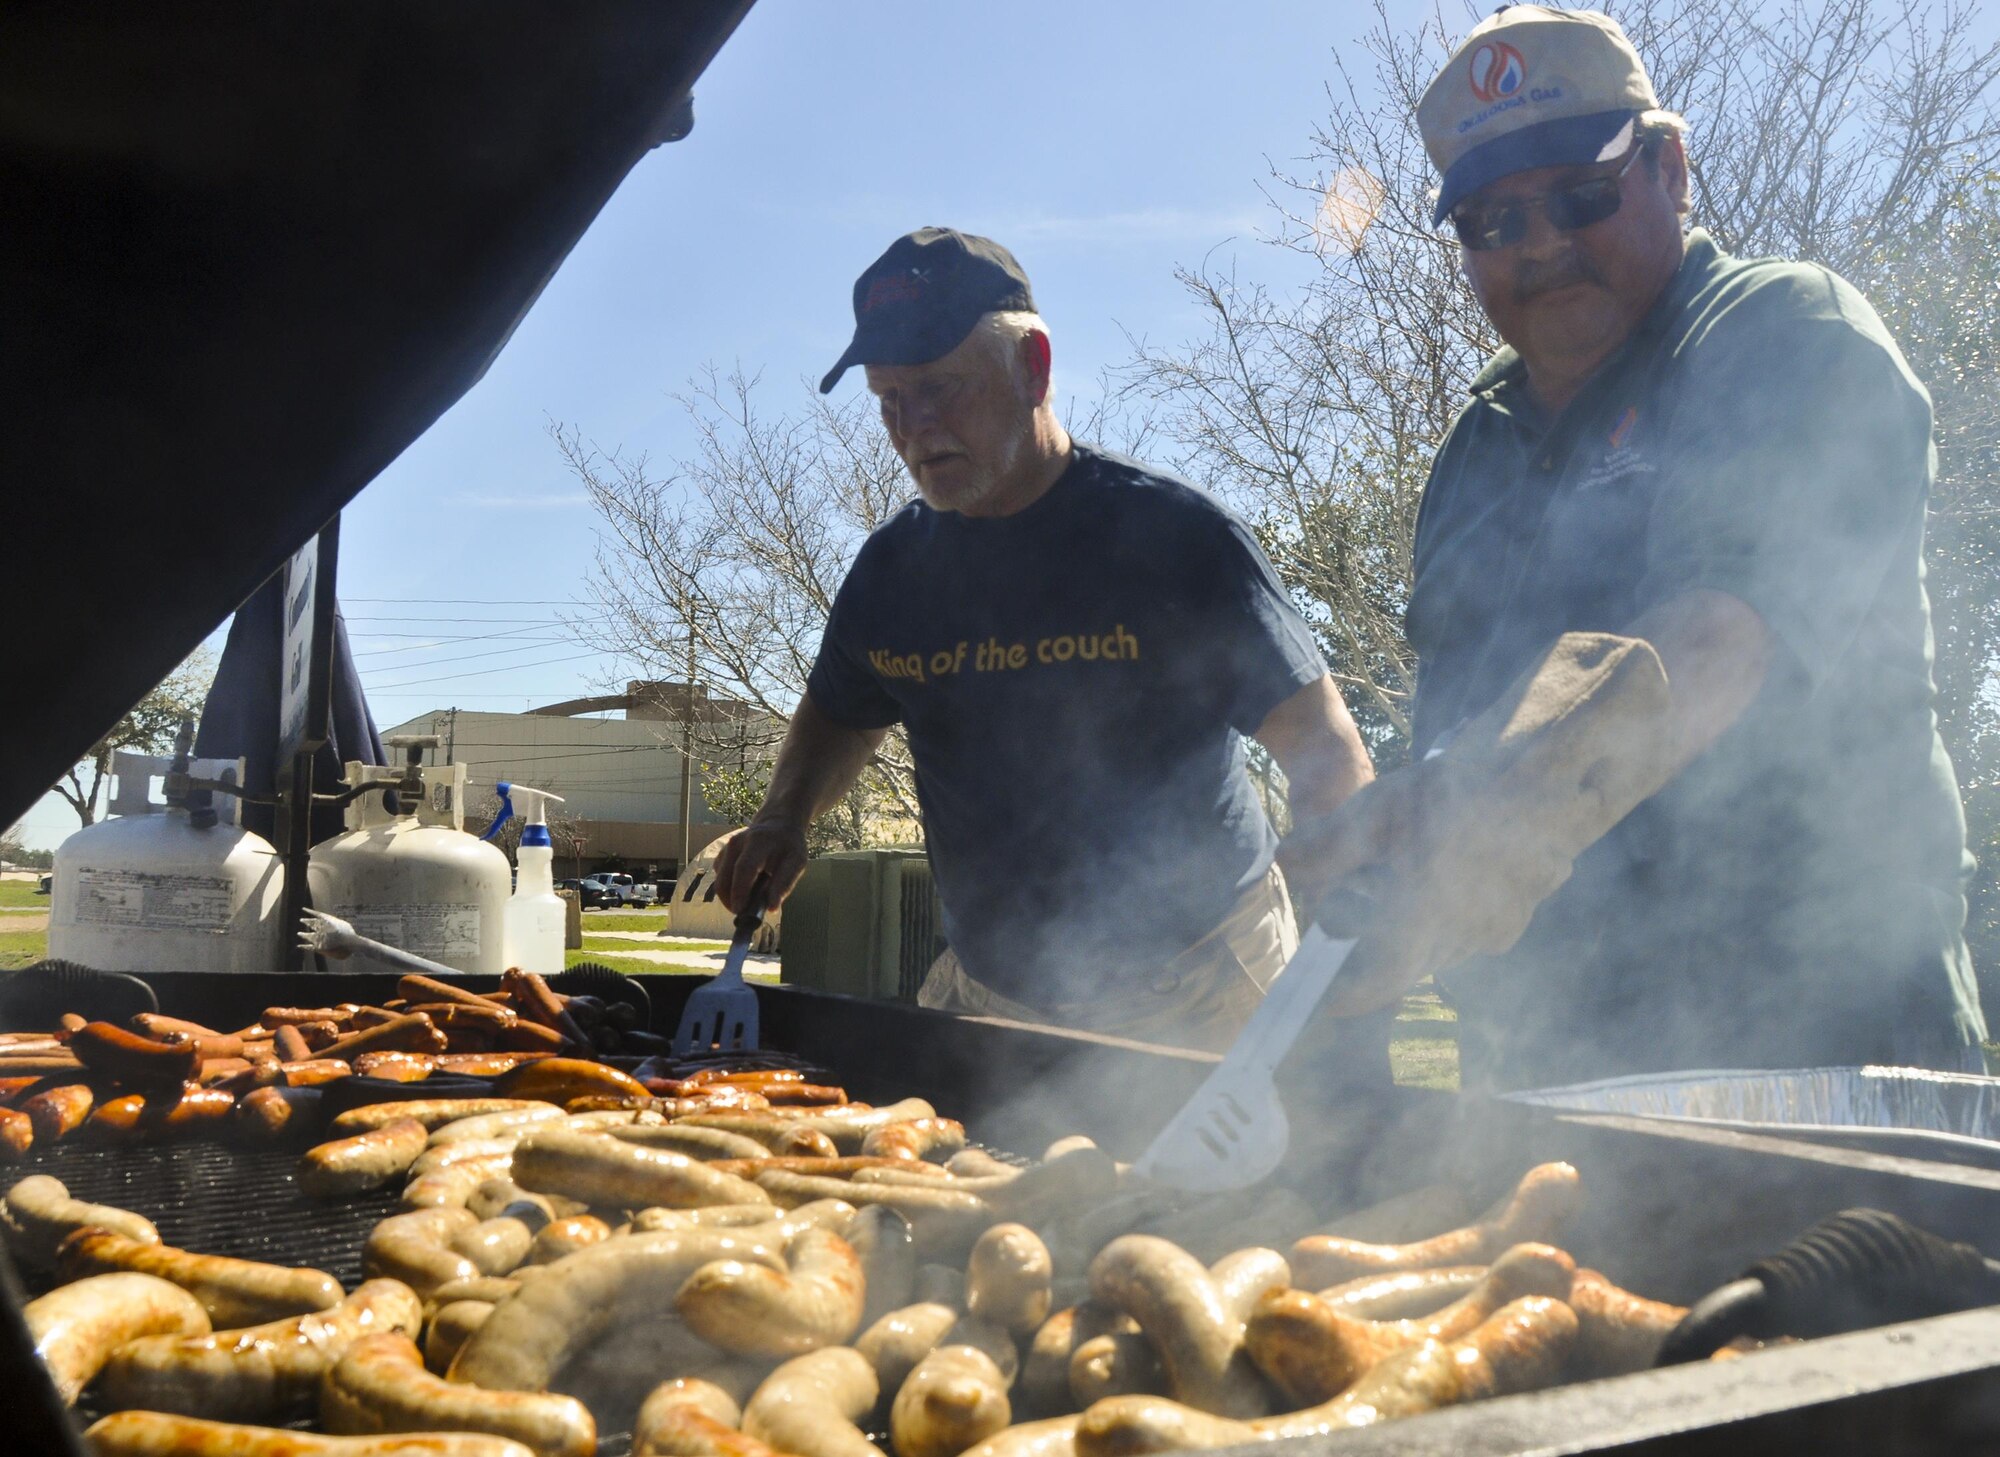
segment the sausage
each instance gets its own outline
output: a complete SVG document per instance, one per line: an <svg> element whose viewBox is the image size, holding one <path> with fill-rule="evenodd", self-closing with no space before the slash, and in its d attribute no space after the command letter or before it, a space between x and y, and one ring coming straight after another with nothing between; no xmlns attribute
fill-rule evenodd
<svg viewBox="0 0 2000 1457"><path fill-rule="evenodd" d="M292 1087L318 1087L352 1075L352 1068L343 1061L320 1058L312 1058L307 1060L282 1062L278 1066L284 1085Z"/></svg>
<svg viewBox="0 0 2000 1457"><path fill-rule="evenodd" d="M295 1175L301 1192L313 1199L347 1198L385 1185L405 1173L426 1150L430 1132L415 1119L397 1119L372 1130L317 1145L304 1153Z"/></svg>
<svg viewBox="0 0 2000 1457"><path fill-rule="evenodd" d="M546 1055L556 1055L571 1045L558 1030L521 1017L510 1027L499 1031L493 1039L497 1049L540 1053Z"/></svg>
<svg viewBox="0 0 2000 1457"><path fill-rule="evenodd" d="M412 1164L408 1172L413 1178L445 1170L463 1162L488 1160L497 1157L510 1157L520 1139L510 1133L492 1138L468 1139L427 1148Z"/></svg>
<svg viewBox="0 0 2000 1457"><path fill-rule="evenodd" d="M496 1090L508 1096L543 1099L550 1102L567 1103L573 1098L590 1097L645 1098L650 1096L644 1085L628 1074L606 1064L583 1058L560 1056L526 1063L503 1075L496 1084Z"/></svg>
<svg viewBox="0 0 2000 1457"><path fill-rule="evenodd" d="M756 1174L755 1182L780 1204L791 1207L818 1199L840 1199L856 1205L884 1204L895 1209L911 1223L918 1258L945 1255L962 1258L981 1232L996 1219L992 1208L979 1196L950 1188L946 1179L932 1181L935 1187L858 1184L843 1180L772 1170Z"/></svg>
<svg viewBox="0 0 2000 1457"><path fill-rule="evenodd" d="M631 1457L782 1457L767 1445L736 1430L741 1420L739 1404L721 1387L701 1378L677 1378L661 1383L646 1397L633 1424Z"/></svg>
<svg viewBox="0 0 2000 1457"><path fill-rule="evenodd" d="M1069 1374L1075 1351L1100 1336L1116 1331L1137 1333L1138 1327L1123 1313L1093 1300L1054 1312L1036 1332L1027 1349L1013 1397L1017 1413L1035 1416L1053 1415L1075 1409Z"/></svg>
<svg viewBox="0 0 2000 1457"><path fill-rule="evenodd" d="M1424 1186L1339 1216L1309 1232L1375 1243L1402 1243L1427 1239L1474 1221L1477 1212L1470 1206L1459 1186L1443 1183Z"/></svg>
<svg viewBox="0 0 2000 1457"><path fill-rule="evenodd" d="M857 1152L869 1132L888 1123L936 1117L936 1110L927 1102L917 1097L880 1107L866 1107L854 1104L797 1114L764 1111L707 1109L682 1116L678 1121L740 1133L768 1144L792 1128L802 1127L825 1133L841 1152Z"/></svg>
<svg viewBox="0 0 2000 1457"><path fill-rule="evenodd" d="M170 1044L149 1038L107 1022L91 1022L71 1036L67 1048L90 1071L136 1087L182 1084L194 1076L200 1061L200 1049L192 1042Z"/></svg>
<svg viewBox="0 0 2000 1457"><path fill-rule="evenodd" d="M966 1146L963 1125L953 1119L932 1117L886 1124L869 1130L862 1140L861 1149L862 1154L908 1160L923 1160L940 1153L949 1156Z"/></svg>
<svg viewBox="0 0 2000 1457"><path fill-rule="evenodd" d="M1147 1220L1142 1230L1178 1245L1204 1262L1211 1262L1241 1247L1292 1241L1313 1220L1315 1211L1293 1191L1279 1186L1241 1195L1218 1195L1199 1198L1181 1208Z"/></svg>
<svg viewBox="0 0 2000 1457"><path fill-rule="evenodd" d="M532 1132L516 1149L512 1177L526 1189L561 1195L595 1205L633 1209L656 1206L677 1207L756 1203L771 1197L757 1185L671 1151L644 1147L597 1134L564 1129L549 1129Z"/></svg>
<svg viewBox="0 0 2000 1457"><path fill-rule="evenodd" d="M516 1051L456 1052L442 1054L436 1059L438 1071L471 1076L495 1078L525 1063L545 1058L552 1054L544 1052Z"/></svg>
<svg viewBox="0 0 2000 1457"><path fill-rule="evenodd" d="M0 1102L11 1107L15 1099L36 1089L42 1080L33 1076L0 1076Z"/></svg>
<svg viewBox="0 0 2000 1457"><path fill-rule="evenodd" d="M278 1028L273 1037L273 1051L280 1062L302 1062L311 1058L311 1050L297 1028L287 1025Z"/></svg>
<svg viewBox="0 0 2000 1457"><path fill-rule="evenodd" d="M425 1331L423 1353L426 1369L441 1376L448 1372L452 1361L465 1342L491 1314L497 1302L463 1299L439 1304Z"/></svg>
<svg viewBox="0 0 2000 1457"><path fill-rule="evenodd" d="M1075 1457L1075 1433L1081 1419L1073 1414L1016 1424L967 1450L961 1457Z"/></svg>
<svg viewBox="0 0 2000 1457"><path fill-rule="evenodd" d="M785 1156L766 1154L760 1157L711 1161L711 1166L722 1172L749 1178L763 1172L788 1172L828 1178L850 1178L863 1173L888 1176L881 1181L925 1185L959 1184L940 1166L907 1159L875 1155L837 1155L833 1158Z"/></svg>
<svg viewBox="0 0 2000 1457"><path fill-rule="evenodd" d="M33 1125L27 1115L15 1110L0 1110L0 1164L14 1163L26 1157L33 1144Z"/></svg>
<svg viewBox="0 0 2000 1457"><path fill-rule="evenodd" d="M18 1109L29 1118L35 1142L49 1144L66 1137L82 1125L91 1113L95 1100L92 1089L83 1082L46 1089L23 1100Z"/></svg>
<svg viewBox="0 0 2000 1457"><path fill-rule="evenodd" d="M1002 1218L1038 1228L1057 1216L1095 1207L1116 1192L1118 1180L1117 1166L1110 1156L1093 1147L1077 1147L1055 1158L1023 1169L1018 1175L985 1192L984 1196Z"/></svg>
<svg viewBox="0 0 2000 1457"><path fill-rule="evenodd" d="M261 1325L206 1334L150 1336L118 1347L100 1378L107 1405L202 1416L229 1421L288 1421L311 1412L321 1378L354 1341L372 1332L390 1331L413 1337L421 1327L422 1305L410 1288L394 1280L370 1280L331 1309Z"/></svg>
<svg viewBox="0 0 2000 1457"><path fill-rule="evenodd" d="M503 1212L536 1228L566 1216L565 1211L571 1201L553 1201L521 1189L506 1177L489 1177L476 1188L466 1202L466 1207L480 1220L498 1217Z"/></svg>
<svg viewBox="0 0 2000 1457"><path fill-rule="evenodd" d="M1666 1337L1687 1313L1686 1308L1650 1300L1616 1286L1597 1270L1579 1270L1566 1298L1578 1317L1578 1332L1569 1372L1580 1380L1650 1370Z"/></svg>
<svg viewBox="0 0 2000 1457"><path fill-rule="evenodd" d="M43 1269L53 1265L61 1242L77 1230L87 1228L107 1229L136 1242L158 1245L161 1237L152 1222L131 1211L72 1199L63 1183L50 1176L37 1174L18 1181L6 1193L4 1205L10 1246L24 1262Z"/></svg>
<svg viewBox="0 0 2000 1457"><path fill-rule="evenodd" d="M544 1457L592 1457L596 1449L596 1427L590 1413L575 1398L551 1393L485 1390L446 1380L426 1371L419 1349L405 1334L387 1333L365 1336L351 1345L321 1383L319 1422L331 1433L349 1435L390 1432L471 1431L512 1438Z"/></svg>
<svg viewBox="0 0 2000 1457"><path fill-rule="evenodd" d="M758 1084L755 1089L771 1107L834 1107L846 1105L849 1101L845 1090L837 1086L792 1082Z"/></svg>
<svg viewBox="0 0 2000 1457"><path fill-rule="evenodd" d="M443 1033L423 1013L405 1013L350 1033L319 1049L319 1055L325 1058L351 1061L359 1053L374 1051L398 1051L424 1053L439 1053L447 1050L447 1041Z"/></svg>
<svg viewBox="0 0 2000 1457"><path fill-rule="evenodd" d="M1054 1267L1047 1247L1034 1231L1020 1224L1006 1223L987 1228L972 1247L966 1273L966 1304L970 1313L991 1320L1019 1338L1029 1336L1048 1318Z"/></svg>
<svg viewBox="0 0 2000 1457"><path fill-rule="evenodd" d="M541 975L511 968L502 975L501 991L508 995L523 1019L537 1023L558 1033L564 1041L586 1048L590 1045L587 1036L565 1008L564 1000L555 994Z"/></svg>
<svg viewBox="0 0 2000 1457"><path fill-rule="evenodd" d="M511 1217L495 1217L483 1220L449 1237L446 1247L471 1261L481 1275L491 1276L506 1275L526 1261L536 1235L522 1219Z"/></svg>
<svg viewBox="0 0 2000 1457"><path fill-rule="evenodd" d="M436 1069L436 1055L398 1052L375 1052L359 1054L351 1063L356 1074L382 1080L403 1083L414 1083L427 1080Z"/></svg>
<svg viewBox="0 0 2000 1457"><path fill-rule="evenodd" d="M686 1087L693 1088L716 1084L728 1084L758 1086L769 1083L803 1083L806 1075L800 1070L783 1068L730 1070L719 1068L704 1068L691 1073L680 1082Z"/></svg>
<svg viewBox="0 0 2000 1457"><path fill-rule="evenodd" d="M258 1065L247 1058L203 1058L193 1082L204 1088L211 1087L227 1082L231 1084L230 1091L235 1091L235 1081L253 1073ZM276 1071L274 1065L268 1074L260 1075L275 1079Z"/></svg>
<svg viewBox="0 0 2000 1457"><path fill-rule="evenodd" d="M224 1087L206 1088L190 1083L173 1095L163 1091L124 1094L97 1106L86 1127L92 1136L109 1141L122 1142L179 1136L215 1129L232 1118L236 1105L236 1096Z"/></svg>
<svg viewBox="0 0 2000 1457"><path fill-rule="evenodd" d="M220 1038L227 1035L215 1028L189 1020L156 1013L135 1013L129 1020L131 1030L156 1040L163 1040L171 1036L194 1038Z"/></svg>
<svg viewBox="0 0 2000 1457"><path fill-rule="evenodd" d="M864 1305L861 1322L865 1328L887 1312L910 1303L915 1269L914 1239L909 1221L888 1205L871 1205L852 1214L845 1236L863 1263Z"/></svg>
<svg viewBox="0 0 2000 1457"><path fill-rule="evenodd" d="M475 1007L499 1007L504 1005L493 997L466 989L441 980L418 974L407 974L399 979L397 988L399 996L410 1003L452 1002Z"/></svg>
<svg viewBox="0 0 2000 1457"><path fill-rule="evenodd" d="M295 1127L310 1127L318 1110L322 1095L318 1089L271 1086L252 1090L240 1096L237 1103L237 1123L252 1142L277 1142Z"/></svg>
<svg viewBox="0 0 2000 1457"><path fill-rule="evenodd" d="M834 1158L838 1156L837 1148L831 1139L824 1133L812 1128L792 1128L779 1134L768 1150L759 1147L757 1152L741 1154L736 1156L759 1157L766 1153L782 1157ZM739 1136L723 1133L719 1130L687 1128L682 1132L712 1134L733 1139Z"/></svg>
<svg viewBox="0 0 2000 1457"><path fill-rule="evenodd" d="M152 1335L199 1335L209 1330L209 1319L194 1296L167 1281L136 1273L115 1273L76 1281L26 1304L21 1314L34 1346L64 1402L73 1405L115 1350L129 1341Z"/></svg>
<svg viewBox="0 0 2000 1457"><path fill-rule="evenodd" d="M301 1026L317 1022L326 1022L341 1026L348 1024L359 1009L359 1004L346 1003L335 1006L319 1008L279 1007L268 1007L259 1015L258 1024L275 1029L284 1025Z"/></svg>
<svg viewBox="0 0 2000 1457"><path fill-rule="evenodd" d="M1580 1205L1581 1189L1578 1172L1568 1163L1547 1163L1530 1170L1511 1195L1479 1222L1412 1244L1382 1245L1318 1234L1300 1239L1292 1249L1293 1276L1301 1288L1318 1289L1369 1274L1455 1265L1488 1263L1513 1244L1553 1240L1565 1229Z"/></svg>
<svg viewBox="0 0 2000 1457"><path fill-rule="evenodd" d="M1471 1290L1484 1276L1489 1266L1468 1264L1361 1277L1318 1292L1321 1299L1335 1312L1361 1319L1392 1320L1429 1315Z"/></svg>
<svg viewBox="0 0 2000 1457"><path fill-rule="evenodd" d="M477 1277L480 1273L470 1260L450 1249L445 1241L480 1222L465 1208L442 1207L422 1209L388 1217L374 1227L363 1248L363 1270L369 1277L401 1280L423 1297L446 1283Z"/></svg>
<svg viewBox="0 0 2000 1457"><path fill-rule="evenodd" d="M890 1424L893 1445L898 1457L952 1457L1010 1425L1012 1415L1005 1382L998 1367L986 1353L966 1345L946 1345L926 1356L903 1383L892 1402Z"/></svg>
<svg viewBox="0 0 2000 1457"><path fill-rule="evenodd" d="M0 1052L0 1074L10 1078L31 1077L38 1079L51 1076L73 1078L83 1075L85 1065L72 1053L65 1048L19 1053Z"/></svg>
<svg viewBox="0 0 2000 1457"><path fill-rule="evenodd" d="M1109 1244L1090 1263L1089 1286L1095 1298L1129 1315L1152 1342L1166 1367L1176 1400L1203 1411L1238 1418L1261 1415L1268 1410L1268 1399L1256 1370L1243 1347L1244 1323L1230 1315L1207 1269L1189 1253L1166 1241L1149 1235L1123 1235Z"/></svg>
<svg viewBox="0 0 2000 1457"><path fill-rule="evenodd" d="M675 1307L690 1330L713 1346L733 1354L779 1359L846 1342L860 1327L864 1297L861 1259L845 1240L824 1229L809 1227L791 1236L786 1247L787 1270L774 1270L760 1264L724 1260L694 1270L675 1296Z"/></svg>
<svg viewBox="0 0 2000 1457"><path fill-rule="evenodd" d="M1258 1303L1246 1326L1245 1345L1254 1363L1297 1408L1330 1400L1391 1354L1431 1341L1460 1339L1515 1299L1535 1295L1567 1300L1576 1271L1570 1256L1547 1245L1524 1244L1507 1251L1472 1290L1455 1302L1424 1318L1387 1322L1364 1321L1334 1312L1314 1294L1297 1290L1269 1291Z"/></svg>
<svg viewBox="0 0 2000 1457"><path fill-rule="evenodd" d="M455 1116L432 1129L431 1142L433 1147L461 1141L508 1136L522 1137L533 1126L558 1122L564 1117L563 1109L553 1104L529 1100L512 1100L516 1105L510 1108L491 1109L466 1116Z"/></svg>
<svg viewBox="0 0 2000 1457"><path fill-rule="evenodd" d="M493 1032L513 1027L519 1018L512 1009L488 1002L481 1005L459 1002L435 1002L409 1003L403 1010L408 1013L421 1013L431 1018L434 1024L446 1032L449 1039L453 1034Z"/></svg>
<svg viewBox="0 0 2000 1457"><path fill-rule="evenodd" d="M874 1370L853 1348L831 1347L794 1358L775 1369L758 1388L744 1409L743 1431L749 1435L797 1457L885 1457L857 1426L875 1408L879 1392Z"/></svg>
<svg viewBox="0 0 2000 1457"><path fill-rule="evenodd" d="M611 1230L603 1220L589 1215L577 1215L554 1220L535 1233L524 1262L531 1265L548 1265L605 1241L611 1237Z"/></svg>
<svg viewBox="0 0 2000 1457"><path fill-rule="evenodd" d="M545 1391L567 1363L609 1333L628 1330L646 1316L667 1307L690 1273L711 1261L735 1259L781 1268L782 1262L775 1244L747 1233L724 1229L687 1229L629 1236L564 1257L500 1305L465 1345L452 1364L451 1379L497 1390Z"/></svg>
<svg viewBox="0 0 2000 1457"><path fill-rule="evenodd" d="M66 1278L125 1271L155 1275L187 1290L200 1301L215 1327L229 1329L327 1309L345 1298L339 1282L325 1272L194 1253L161 1244L138 1241L102 1228L82 1228L66 1238L57 1251L57 1267Z"/></svg>
<svg viewBox="0 0 2000 1457"><path fill-rule="evenodd" d="M1119 1330L1100 1335L1078 1344L1072 1353L1067 1375L1071 1398L1078 1408L1086 1409L1099 1400L1126 1395L1167 1395L1171 1382L1156 1350L1144 1335L1135 1330Z"/></svg>
<svg viewBox="0 0 2000 1457"><path fill-rule="evenodd" d="M958 1151L945 1161L945 1169L957 1178L1005 1178L1018 1176L1022 1167L1005 1161L980 1148L968 1147ZM1050 1147L1060 1148L1060 1143Z"/></svg>
<svg viewBox="0 0 2000 1457"><path fill-rule="evenodd" d="M724 1159L763 1159L773 1151L753 1139L718 1129L681 1124L653 1125L620 1127L611 1131L613 1138L643 1146L668 1149L705 1161ZM833 1147L830 1140L812 1130L798 1130L802 1135L822 1141L830 1154ZM802 1150L807 1157L817 1155Z"/></svg>
<svg viewBox="0 0 2000 1457"><path fill-rule="evenodd" d="M419 1176L405 1185L400 1202L404 1209L439 1208L465 1208L482 1183L489 1179L507 1177L511 1169L511 1155L503 1154L461 1161L449 1167Z"/></svg>
<svg viewBox="0 0 2000 1457"><path fill-rule="evenodd" d="M640 1233L679 1228L712 1227L741 1228L763 1226L797 1229L822 1222L816 1217L817 1206L802 1206L799 1210L782 1213L767 1205L721 1205L690 1209L649 1208L635 1212L630 1224L631 1231ZM853 1206L844 1206L845 1220L836 1222L830 1219L821 1227L831 1227L836 1234L854 1214ZM829 1208L838 1201L823 1201Z"/></svg>
<svg viewBox="0 0 2000 1457"><path fill-rule="evenodd" d="M1289 1262L1275 1250L1253 1246L1230 1254L1212 1264L1209 1271L1224 1309L1237 1319L1246 1321L1261 1297L1268 1291L1290 1288Z"/></svg>
<svg viewBox="0 0 2000 1457"><path fill-rule="evenodd" d="M339 1022L328 1020L298 1022L293 1024L306 1044L316 1057L343 1037L353 1027L350 1021L344 1019Z"/></svg>
<svg viewBox="0 0 2000 1457"><path fill-rule="evenodd" d="M468 1433L433 1433L362 1437L325 1436L285 1429L231 1424L159 1412L123 1411L99 1420L84 1433L85 1445L94 1457L536 1457L529 1448L508 1438Z"/></svg>

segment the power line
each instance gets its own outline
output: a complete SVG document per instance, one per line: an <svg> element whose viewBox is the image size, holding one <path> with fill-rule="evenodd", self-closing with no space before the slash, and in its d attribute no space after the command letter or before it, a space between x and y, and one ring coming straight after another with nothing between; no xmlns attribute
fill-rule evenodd
<svg viewBox="0 0 2000 1457"><path fill-rule="evenodd" d="M559 658L546 659L531 663L511 665L430 679L404 680L382 685L386 688L403 688L421 686L429 683L454 681L470 677L517 671L524 671L533 667L581 661L602 659L605 655L593 651Z"/></svg>
<svg viewBox="0 0 2000 1457"><path fill-rule="evenodd" d="M560 638L541 638L518 643L509 647L437 659L433 661L377 665L362 669L362 673L404 671L412 667L431 668L497 656L536 651L540 646L559 645L575 645L571 640ZM399 651L421 651L421 649L404 649Z"/></svg>
<svg viewBox="0 0 2000 1457"><path fill-rule="evenodd" d="M348 622L383 621L402 623L466 623L495 625L510 624L523 624L545 626L557 626L560 621L544 617L528 618L480 617L439 617L384 615L361 615L351 616L342 613L343 620Z"/></svg>
<svg viewBox="0 0 2000 1457"><path fill-rule="evenodd" d="M433 605L503 605L507 606L538 605L579 606L590 604L568 599L429 599L398 597L373 598L351 597L342 594L341 600L374 604Z"/></svg>

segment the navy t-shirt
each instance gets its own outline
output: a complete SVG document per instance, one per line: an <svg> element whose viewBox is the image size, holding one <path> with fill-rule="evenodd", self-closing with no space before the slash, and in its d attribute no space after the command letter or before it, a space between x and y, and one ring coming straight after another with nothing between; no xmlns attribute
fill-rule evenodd
<svg viewBox="0 0 2000 1457"><path fill-rule="evenodd" d="M1314 640L1245 524L1205 492L1133 461L1078 445L1068 469L1034 505L1006 518L972 518L911 502L868 538L838 593L807 692L833 722L860 729L905 724L948 938L968 972L995 990L1035 1006L1087 1003L1120 995L1217 927L1242 891L1267 872L1277 842L1246 772L1243 743L1276 705L1326 672Z"/></svg>

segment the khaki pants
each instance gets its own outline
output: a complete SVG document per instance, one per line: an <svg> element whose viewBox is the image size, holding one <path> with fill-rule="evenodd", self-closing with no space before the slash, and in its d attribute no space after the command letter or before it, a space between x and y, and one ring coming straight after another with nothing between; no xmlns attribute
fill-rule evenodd
<svg viewBox="0 0 2000 1457"><path fill-rule="evenodd" d="M1246 890L1225 920L1204 938L1169 962L1144 990L1123 993L1111 999L1032 1007L997 993L969 975L949 948L933 964L918 994L918 1004L925 1008L1051 1025L1200 1050L1224 1051L1298 946L1298 933L1282 872L1274 862L1266 876Z"/></svg>

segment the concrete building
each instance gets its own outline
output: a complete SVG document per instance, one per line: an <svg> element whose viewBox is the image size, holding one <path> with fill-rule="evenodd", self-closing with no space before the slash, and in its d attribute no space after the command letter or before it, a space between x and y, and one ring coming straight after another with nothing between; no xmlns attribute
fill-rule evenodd
<svg viewBox="0 0 2000 1457"><path fill-rule="evenodd" d="M692 855L736 825L709 804L704 765L743 771L770 760L785 726L740 703L712 698L681 683L631 682L624 694L574 700L515 715L437 708L383 730L384 736L437 735L439 761L467 764L469 818L497 807L490 794L496 780L519 782L565 797L551 818L559 879L614 865L641 878L676 876L681 845L682 746L692 721L690 848ZM610 718L577 716L607 711L624 714Z"/></svg>

